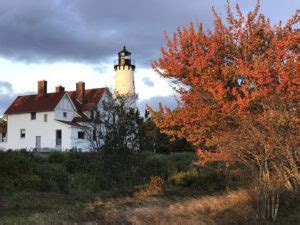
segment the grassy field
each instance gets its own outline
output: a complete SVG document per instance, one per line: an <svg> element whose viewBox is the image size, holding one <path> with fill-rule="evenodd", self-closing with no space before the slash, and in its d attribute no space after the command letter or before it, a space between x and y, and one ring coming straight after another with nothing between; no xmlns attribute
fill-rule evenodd
<svg viewBox="0 0 300 225"><path fill-rule="evenodd" d="M1 193L0 202L1 209L0 214L0 224L35 224L39 225L46 224L150 224L184 224L213 225L218 224L222 225L249 224L255 224L255 215L252 209L247 191L240 190L212 195L201 195L198 193L191 193L186 190L165 190L164 193L149 195L140 195L138 189L136 193L110 196L113 193L83 194L75 194L39 193L22 192L10 194L8 193ZM294 201L294 205L290 205L288 210L282 210L277 224L292 225L299 224L300 218L299 212L300 208ZM295 200L299 201L299 195Z"/></svg>
<svg viewBox="0 0 300 225"><path fill-rule="evenodd" d="M222 164L217 164L204 167L195 166L192 162L195 157L192 153L180 153L169 155L161 155L145 154L129 158L125 161L120 160L121 164L116 163L115 155L102 165L97 155L67 154L55 153L51 155L39 155L23 152L0 153L0 224L34 224L38 225L49 224L166 224L227 225L243 224L247 225L255 224L255 215L249 194L248 179L246 172L240 173L241 166L230 168L226 167ZM277 225L298 225L300 220L300 194L285 193L282 198Z"/></svg>

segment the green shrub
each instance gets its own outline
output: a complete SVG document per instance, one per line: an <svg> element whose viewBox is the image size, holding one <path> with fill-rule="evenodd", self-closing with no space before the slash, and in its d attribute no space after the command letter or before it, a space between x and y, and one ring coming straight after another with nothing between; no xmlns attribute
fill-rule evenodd
<svg viewBox="0 0 300 225"><path fill-rule="evenodd" d="M188 171L193 165L193 161L196 161L197 159L197 158L196 154L188 152L184 152L182 153L173 153L168 156L169 159L173 165L176 169L177 172Z"/></svg>
<svg viewBox="0 0 300 225"><path fill-rule="evenodd" d="M101 162L101 155L98 153L86 153L72 152L68 152L67 155L65 163L66 168L69 173L75 173L83 171L91 161L94 161Z"/></svg>
<svg viewBox="0 0 300 225"><path fill-rule="evenodd" d="M198 159L194 153L155 154L147 152L139 153L125 152L114 152L106 151L101 153L53 152L49 154L34 153L23 151L12 151L8 152L0 152L0 190L22 190L27 191L34 190L38 190L46 192L67 192L69 187L73 191L77 190L82 191L86 189L90 191L97 191L103 189L108 190L112 188L119 189L127 189L139 185L144 185L149 183L151 177L159 176L167 183L172 185L209 191L217 191L239 187L247 183L247 177L244 172L245 168L243 168L239 165L228 166L221 162L213 163L202 167L194 165L192 161Z"/></svg>
<svg viewBox="0 0 300 225"><path fill-rule="evenodd" d="M0 175L0 191L6 191L13 190L15 189L14 180L9 177L1 177Z"/></svg>
<svg viewBox="0 0 300 225"><path fill-rule="evenodd" d="M50 191L59 192L67 192L68 190L68 175L63 165L55 164L43 164L38 166L36 170L36 174L41 178L40 190L46 192Z"/></svg>
<svg viewBox="0 0 300 225"><path fill-rule="evenodd" d="M49 154L49 158L48 159L49 163L64 164L65 164L68 156L68 153L64 152L52 151L54 152L50 152Z"/></svg>
<svg viewBox="0 0 300 225"><path fill-rule="evenodd" d="M230 189L235 189L245 184L249 178L246 169L240 174L235 172L238 169L242 170L239 165L235 165L231 167L226 166L223 162L216 162L211 164L203 166L199 166L193 165L188 171L182 172L177 173L170 177L169 181L171 185L176 185L184 187L198 189L209 192L222 191Z"/></svg>
<svg viewBox="0 0 300 225"><path fill-rule="evenodd" d="M0 176L3 177L16 177L20 176L24 174L29 174L33 172L34 168L33 158L33 154L31 153L22 151L14 152L10 151L12 152L0 152Z"/></svg>
<svg viewBox="0 0 300 225"><path fill-rule="evenodd" d="M103 189L103 183L102 185L100 180L99 180L94 176L84 173L76 173L78 174L71 175L70 177L70 181L69 183L71 192L72 191L84 192L89 191L94 192L99 191L102 187Z"/></svg>
<svg viewBox="0 0 300 225"><path fill-rule="evenodd" d="M33 174L31 175L24 175L20 177L17 180L16 179L14 184L17 189L17 190L22 191L36 191L40 189L41 182L41 178L38 176Z"/></svg>
<svg viewBox="0 0 300 225"><path fill-rule="evenodd" d="M159 176L166 180L172 174L177 170L175 168L169 160L167 160L166 156L158 155L154 155L154 156L146 158L140 168L141 176L147 178L145 179L150 179L151 176Z"/></svg>
<svg viewBox="0 0 300 225"><path fill-rule="evenodd" d="M103 175L104 169L104 165L102 160L98 160L94 159L86 163L85 167L83 169L84 172L89 174L95 176Z"/></svg>

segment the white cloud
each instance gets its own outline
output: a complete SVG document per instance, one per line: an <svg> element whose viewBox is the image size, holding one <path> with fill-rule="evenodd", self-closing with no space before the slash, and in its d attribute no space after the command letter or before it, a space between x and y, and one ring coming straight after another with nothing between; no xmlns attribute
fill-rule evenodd
<svg viewBox="0 0 300 225"><path fill-rule="evenodd" d="M65 62L49 64L28 64L21 62L13 62L6 59L0 58L1 69L0 82L10 85L2 85L0 92L10 93L10 97L9 101L11 101L11 96L18 95L29 92L33 93L37 91L37 80L48 80L48 92L54 92L56 86L60 85L64 86L67 90L75 90L75 82L82 81L86 82L86 88L97 88L106 86L113 89L114 83L114 76L113 59L101 64L97 67L92 64L85 64ZM169 96L174 93L167 80L162 78L151 69L147 69L139 68L137 64L137 68L135 72L135 77L136 91L138 94L141 101L152 98L156 96ZM152 81L153 86L145 84L145 80Z"/></svg>

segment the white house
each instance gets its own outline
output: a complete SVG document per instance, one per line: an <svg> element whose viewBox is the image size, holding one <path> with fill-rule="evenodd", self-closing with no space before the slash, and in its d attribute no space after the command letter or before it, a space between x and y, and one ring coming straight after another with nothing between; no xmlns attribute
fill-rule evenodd
<svg viewBox="0 0 300 225"><path fill-rule="evenodd" d="M64 87L58 85L54 93L48 93L47 88L47 81L38 81L38 92L34 95L18 96L5 112L4 115L5 122L0 124L0 149L24 149L42 151L47 151L51 149L64 150L73 149L77 149L85 151L90 149L90 143L86 138L82 126L84 122L89 119L90 113L94 106L101 107L103 101L107 99L110 95L110 91L107 87L92 89L85 89L85 82L77 82L75 91L66 91ZM134 73L135 67L131 62L131 53L124 48L119 54L118 64L114 65L116 75L115 78L115 92L122 94L135 93L134 78Z"/></svg>

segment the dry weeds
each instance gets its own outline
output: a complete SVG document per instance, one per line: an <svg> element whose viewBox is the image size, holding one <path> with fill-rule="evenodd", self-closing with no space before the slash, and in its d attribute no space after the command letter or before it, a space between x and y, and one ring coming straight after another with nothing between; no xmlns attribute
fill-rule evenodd
<svg viewBox="0 0 300 225"><path fill-rule="evenodd" d="M85 206L91 209L95 209L101 207L104 212L102 216L102 220L100 224L106 223L107 224L132 224L136 225L149 224L166 225L171 224L204 225L227 224L241 224L241 222L247 223L247 219L252 211L249 202L249 196L246 190L241 190L222 195L197 198L193 197L187 198L170 198L148 197L143 199L139 197L137 198L124 198L115 200L105 201L98 199L94 202Z"/></svg>
<svg viewBox="0 0 300 225"><path fill-rule="evenodd" d="M250 193L246 190L240 190L209 196L196 197L193 193L183 195L177 192L170 196L170 192L164 192L160 194L151 196L149 192L145 195L137 195L112 198L98 195L89 197L80 195L78 197L55 194L22 194L15 196L5 196L1 205L1 194L0 197L0 224L35 224L39 225L58 224L113 225L185 225L251 225L255 224L255 215L251 206ZM300 196L290 195L282 203L282 210L277 224L284 225L292 225L299 224L300 218L299 214L300 206L299 204ZM295 203L290 205L291 201Z"/></svg>

